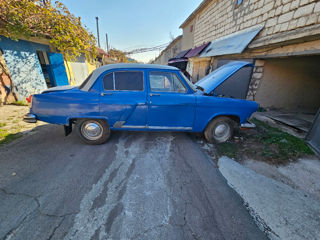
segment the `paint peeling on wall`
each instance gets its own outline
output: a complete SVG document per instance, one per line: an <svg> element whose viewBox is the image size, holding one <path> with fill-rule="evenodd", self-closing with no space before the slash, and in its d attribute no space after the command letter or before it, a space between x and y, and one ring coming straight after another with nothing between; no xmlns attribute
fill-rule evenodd
<svg viewBox="0 0 320 240"><path fill-rule="evenodd" d="M16 41L11 40L7 38L1 36L0 43L0 47L3 51L3 55L11 74L16 90L19 94L20 99L23 100L31 94L38 93L48 88L47 87L38 57L35 51L43 51L50 52L49 46L31 42L22 40Z"/></svg>

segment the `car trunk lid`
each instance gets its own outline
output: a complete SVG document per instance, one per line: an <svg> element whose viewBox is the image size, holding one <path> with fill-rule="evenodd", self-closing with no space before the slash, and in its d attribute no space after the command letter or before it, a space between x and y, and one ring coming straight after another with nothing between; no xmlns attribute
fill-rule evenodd
<svg viewBox="0 0 320 240"><path fill-rule="evenodd" d="M63 91L70 90L76 88L77 88L77 86L73 86L67 85L65 86L63 86L53 87L43 91L42 93L47 93L52 92Z"/></svg>

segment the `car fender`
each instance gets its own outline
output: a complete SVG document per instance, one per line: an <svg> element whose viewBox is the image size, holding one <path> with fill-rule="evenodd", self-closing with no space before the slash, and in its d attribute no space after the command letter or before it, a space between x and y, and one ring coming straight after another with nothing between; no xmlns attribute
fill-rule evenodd
<svg viewBox="0 0 320 240"><path fill-rule="evenodd" d="M240 122L240 116L238 114L234 113L216 113L218 114L214 114L211 118L209 118L202 129L202 131L204 131L210 122L215 119L215 118L224 116L225 117L229 117L234 120L239 124Z"/></svg>

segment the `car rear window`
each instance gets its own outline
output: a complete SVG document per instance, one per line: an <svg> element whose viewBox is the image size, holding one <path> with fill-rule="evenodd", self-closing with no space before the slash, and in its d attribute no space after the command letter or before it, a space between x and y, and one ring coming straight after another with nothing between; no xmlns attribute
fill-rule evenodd
<svg viewBox="0 0 320 240"><path fill-rule="evenodd" d="M141 72L136 72L130 71L132 72L116 72L115 75L115 90L143 90L143 73Z"/></svg>
<svg viewBox="0 0 320 240"><path fill-rule="evenodd" d="M107 90L117 90L138 91L142 91L144 86L143 79L143 72L139 71L121 71L123 72L118 72L110 73L106 75L103 77L103 81L104 89Z"/></svg>

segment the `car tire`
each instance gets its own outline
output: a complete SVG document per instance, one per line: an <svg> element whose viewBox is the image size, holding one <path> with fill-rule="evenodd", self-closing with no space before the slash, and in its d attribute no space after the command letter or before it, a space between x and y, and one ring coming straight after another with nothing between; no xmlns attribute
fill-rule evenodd
<svg viewBox="0 0 320 240"><path fill-rule="evenodd" d="M211 143L222 143L228 141L233 135L234 129L236 125L235 121L228 117L217 117L210 122L206 128L204 132L204 136L207 141Z"/></svg>
<svg viewBox="0 0 320 240"><path fill-rule="evenodd" d="M75 128L78 134L83 141L88 144L95 145L103 144L104 143L109 139L110 135L110 128L107 121L106 120L96 119L78 119L75 124Z"/></svg>

